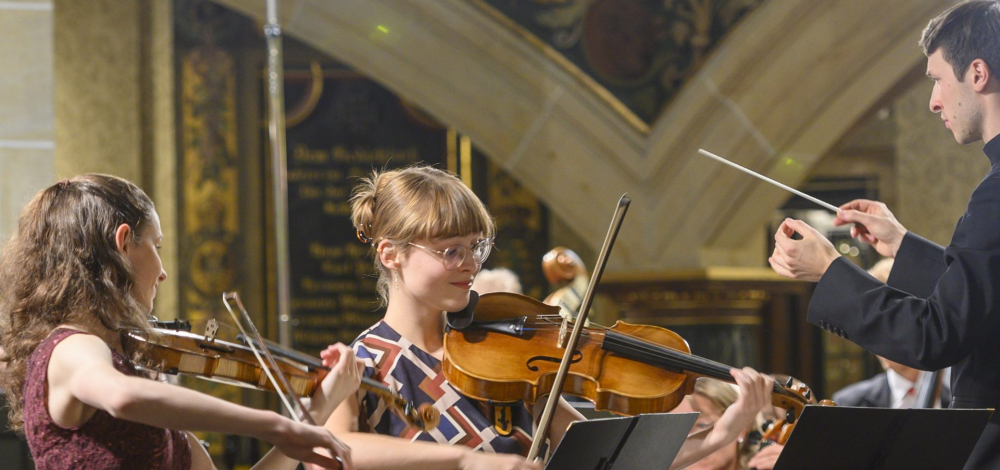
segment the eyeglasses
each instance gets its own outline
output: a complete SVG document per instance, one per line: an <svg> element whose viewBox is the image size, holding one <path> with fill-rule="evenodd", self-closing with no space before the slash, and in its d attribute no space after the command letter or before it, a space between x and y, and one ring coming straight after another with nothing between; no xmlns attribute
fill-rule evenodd
<svg viewBox="0 0 1000 470"><path fill-rule="evenodd" d="M481 266L488 257L493 246L493 240L489 238L481 239L474 243L471 248L461 245L457 245L449 247L444 250L436 250L423 246L412 243L407 244L421 249L427 252L439 255L442 263L446 270L452 271L458 269L464 262L470 250L474 261L477 266Z"/></svg>

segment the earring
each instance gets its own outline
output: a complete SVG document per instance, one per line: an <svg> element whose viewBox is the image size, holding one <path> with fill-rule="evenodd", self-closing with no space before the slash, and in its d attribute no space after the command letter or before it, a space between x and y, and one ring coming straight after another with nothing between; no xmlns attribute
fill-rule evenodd
<svg viewBox="0 0 1000 470"><path fill-rule="evenodd" d="M398 283L398 279L397 275L395 271L392 271L392 275L394 287L395 291L399 289Z"/></svg>

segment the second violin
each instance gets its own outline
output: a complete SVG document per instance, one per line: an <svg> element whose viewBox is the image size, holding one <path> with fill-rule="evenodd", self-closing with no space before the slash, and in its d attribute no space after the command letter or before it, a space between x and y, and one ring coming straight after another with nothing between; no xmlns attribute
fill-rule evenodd
<svg viewBox="0 0 1000 470"><path fill-rule="evenodd" d="M249 346L218 340L215 336L214 321L209 323L205 336L173 329L154 328L154 338L131 334L123 337L123 341L140 341L148 348L148 355L155 360L157 372L187 375L249 388L274 391L274 389ZM293 393L303 397L310 396L329 371L320 360L300 352L283 348L268 342L265 347L276 357L280 370L287 378ZM428 403L417 405L406 400L378 381L362 377L361 388L378 394L384 398L394 413L416 429L429 430L436 428L440 420L440 413Z"/></svg>

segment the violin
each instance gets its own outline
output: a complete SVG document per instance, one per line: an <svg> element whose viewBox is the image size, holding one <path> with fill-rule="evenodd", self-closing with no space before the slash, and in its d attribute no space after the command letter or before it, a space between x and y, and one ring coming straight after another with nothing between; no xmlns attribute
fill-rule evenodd
<svg viewBox="0 0 1000 470"><path fill-rule="evenodd" d="M480 297L474 307L474 322L467 318L451 320L445 337L442 369L449 383L466 396L482 401L535 403L539 398L550 393L555 373L564 354L565 326L558 307L546 305L528 297L506 293L490 293ZM729 366L692 355L686 341L674 332L661 327L631 324L619 321L612 327L585 326L574 351L562 392L594 402L595 410L606 410L623 415L664 412L675 408L687 394L693 393L695 380L701 376L734 383ZM796 418L806 405L816 402L806 384L786 385L775 383L771 403L787 410L785 424L777 438L787 439ZM824 400L820 405L833 405L832 401Z"/></svg>
<svg viewBox="0 0 1000 470"><path fill-rule="evenodd" d="M154 365L154 372L186 375L259 390L276 391L249 345L223 341L216 338L218 326L214 319L209 321L205 336L182 331L191 327L182 323L171 324L171 328L154 328L152 337L135 332L122 335L122 341L132 347L143 348ZM310 396L330 370L322 364L320 359L265 341L265 346L275 358L277 366L287 378L290 390L281 389L284 393L292 392L301 397ZM379 382L363 377L360 387L378 395L385 401L390 409L413 428L426 431L436 428L440 420L440 412L429 404L415 405ZM243 335L239 335L238 340L249 342ZM157 326L167 326L161 323ZM255 346L261 346L254 341Z"/></svg>

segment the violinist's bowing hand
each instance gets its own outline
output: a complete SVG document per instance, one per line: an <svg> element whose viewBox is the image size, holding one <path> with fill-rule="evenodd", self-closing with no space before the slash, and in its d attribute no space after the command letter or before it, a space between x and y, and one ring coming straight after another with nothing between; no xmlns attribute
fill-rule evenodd
<svg viewBox="0 0 1000 470"><path fill-rule="evenodd" d="M768 261L773 269L780 275L794 279L810 281L818 281L836 258L840 256L830 241L809 225L799 220L791 219L785 219L775 234L775 249ZM800 234L802 238L798 240L791 239L794 233Z"/></svg>
<svg viewBox="0 0 1000 470"><path fill-rule="evenodd" d="M350 448L325 428L284 419L272 432L273 436L266 439L273 444L281 453L290 458L308 464L315 464L323 468L333 469L354 470ZM320 452L328 452L333 458ZM340 464L336 459L340 458Z"/></svg>
<svg viewBox="0 0 1000 470"><path fill-rule="evenodd" d="M852 223L856 224L851 228L851 236L857 239L872 245L878 253L885 257L894 258L898 250L907 229L900 224L884 203L862 199L858 199L847 203L841 206L833 223L837 226Z"/></svg>
<svg viewBox="0 0 1000 470"><path fill-rule="evenodd" d="M353 350L340 342L320 352L324 366L331 369L311 397L311 413L317 423L325 422L340 403L350 395L358 390L361 379L363 366L355 357Z"/></svg>
<svg viewBox="0 0 1000 470"><path fill-rule="evenodd" d="M762 449L750 459L747 465L747 468L758 470L771 470L776 463L784 447L783 445L777 444L772 444Z"/></svg>
<svg viewBox="0 0 1000 470"><path fill-rule="evenodd" d="M461 470L541 470L541 466L536 463L527 462L523 456L508 454L499 454L487 453L479 451L471 451L466 453L460 464Z"/></svg>
<svg viewBox="0 0 1000 470"><path fill-rule="evenodd" d="M743 430L747 429L764 406L770 404L774 381L769 375L762 374L751 368L747 367L741 369L731 369L730 373L734 378L739 388L739 397L723 414L715 425L712 434L718 432L722 434L719 438L728 443L736 439ZM717 437L710 434L709 440Z"/></svg>

